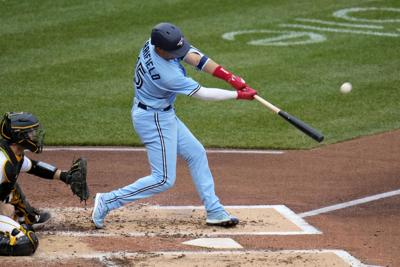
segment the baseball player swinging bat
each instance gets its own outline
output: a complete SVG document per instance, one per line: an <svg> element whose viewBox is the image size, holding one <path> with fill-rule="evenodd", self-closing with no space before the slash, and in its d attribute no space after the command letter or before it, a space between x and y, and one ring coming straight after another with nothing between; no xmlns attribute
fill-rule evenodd
<svg viewBox="0 0 400 267"><path fill-rule="evenodd" d="M319 132L304 122L297 118L280 109L267 101L261 97L255 94L254 98L262 104L271 110L275 113L279 115L298 129L302 131L304 133L318 142L322 142L324 138L324 136Z"/></svg>

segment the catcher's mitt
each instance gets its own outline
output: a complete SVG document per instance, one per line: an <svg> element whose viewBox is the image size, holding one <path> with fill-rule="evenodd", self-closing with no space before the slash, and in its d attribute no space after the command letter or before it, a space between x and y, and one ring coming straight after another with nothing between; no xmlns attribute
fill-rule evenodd
<svg viewBox="0 0 400 267"><path fill-rule="evenodd" d="M75 161L74 161L70 169L66 172L65 183L69 185L74 195L78 196L79 197L81 201L86 201L89 197L89 188L88 188L86 179L87 173L87 160L84 158L79 158Z"/></svg>

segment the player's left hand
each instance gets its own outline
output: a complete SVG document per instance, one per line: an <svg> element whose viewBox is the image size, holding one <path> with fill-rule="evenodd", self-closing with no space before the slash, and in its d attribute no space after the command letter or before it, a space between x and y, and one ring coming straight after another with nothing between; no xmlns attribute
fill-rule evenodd
<svg viewBox="0 0 400 267"><path fill-rule="evenodd" d="M248 100L253 100L255 95L257 94L257 91L250 87L246 86L246 87L240 90L237 90L238 95L237 98L237 99Z"/></svg>
<svg viewBox="0 0 400 267"><path fill-rule="evenodd" d="M79 197L81 201L86 201L89 197L89 188L88 188L86 179L87 173L87 160L84 158L80 158L73 162L73 163L71 167L67 172L67 174L65 182L66 184L70 185L73 194Z"/></svg>
<svg viewBox="0 0 400 267"><path fill-rule="evenodd" d="M234 88L237 90L245 89L244 88L248 85L245 82L245 80L239 76L234 75L232 74L228 81L232 86Z"/></svg>

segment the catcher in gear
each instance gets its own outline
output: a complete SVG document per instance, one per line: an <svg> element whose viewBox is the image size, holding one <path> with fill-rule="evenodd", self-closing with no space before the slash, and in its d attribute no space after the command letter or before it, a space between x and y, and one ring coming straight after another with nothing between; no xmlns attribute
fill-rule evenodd
<svg viewBox="0 0 400 267"><path fill-rule="evenodd" d="M40 229L45 222L49 220L51 216L48 212L40 211L30 205L17 181L20 172L25 172L46 179L60 180L70 186L73 194L79 197L81 201L86 201L89 196L89 192L86 180L87 168L87 163L86 159L82 158L77 159L69 170L63 171L47 163L30 159L24 154L25 148L35 153L41 153L43 148L44 131L41 126L38 119L34 115L24 112L8 112L3 117L0 123L0 132L2 139L0 139L0 204L10 203L15 209L13 217L18 223L26 225L34 230Z"/></svg>

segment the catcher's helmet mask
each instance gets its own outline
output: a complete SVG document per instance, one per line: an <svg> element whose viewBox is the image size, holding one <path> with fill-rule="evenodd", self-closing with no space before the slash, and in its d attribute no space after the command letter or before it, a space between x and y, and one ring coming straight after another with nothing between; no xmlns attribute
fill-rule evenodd
<svg viewBox="0 0 400 267"><path fill-rule="evenodd" d="M40 124L39 120L33 115L29 113L25 112L7 112L4 116L0 124L0 130L2 138L8 142L8 143L20 145L24 148L36 153L41 153L43 148L44 131Z"/></svg>
<svg viewBox="0 0 400 267"><path fill-rule="evenodd" d="M183 58L187 53L190 49L191 45L184 37L180 29L176 26L170 23L160 23L155 26L152 30L151 35L151 44L162 49L166 51L172 55L177 58Z"/></svg>

